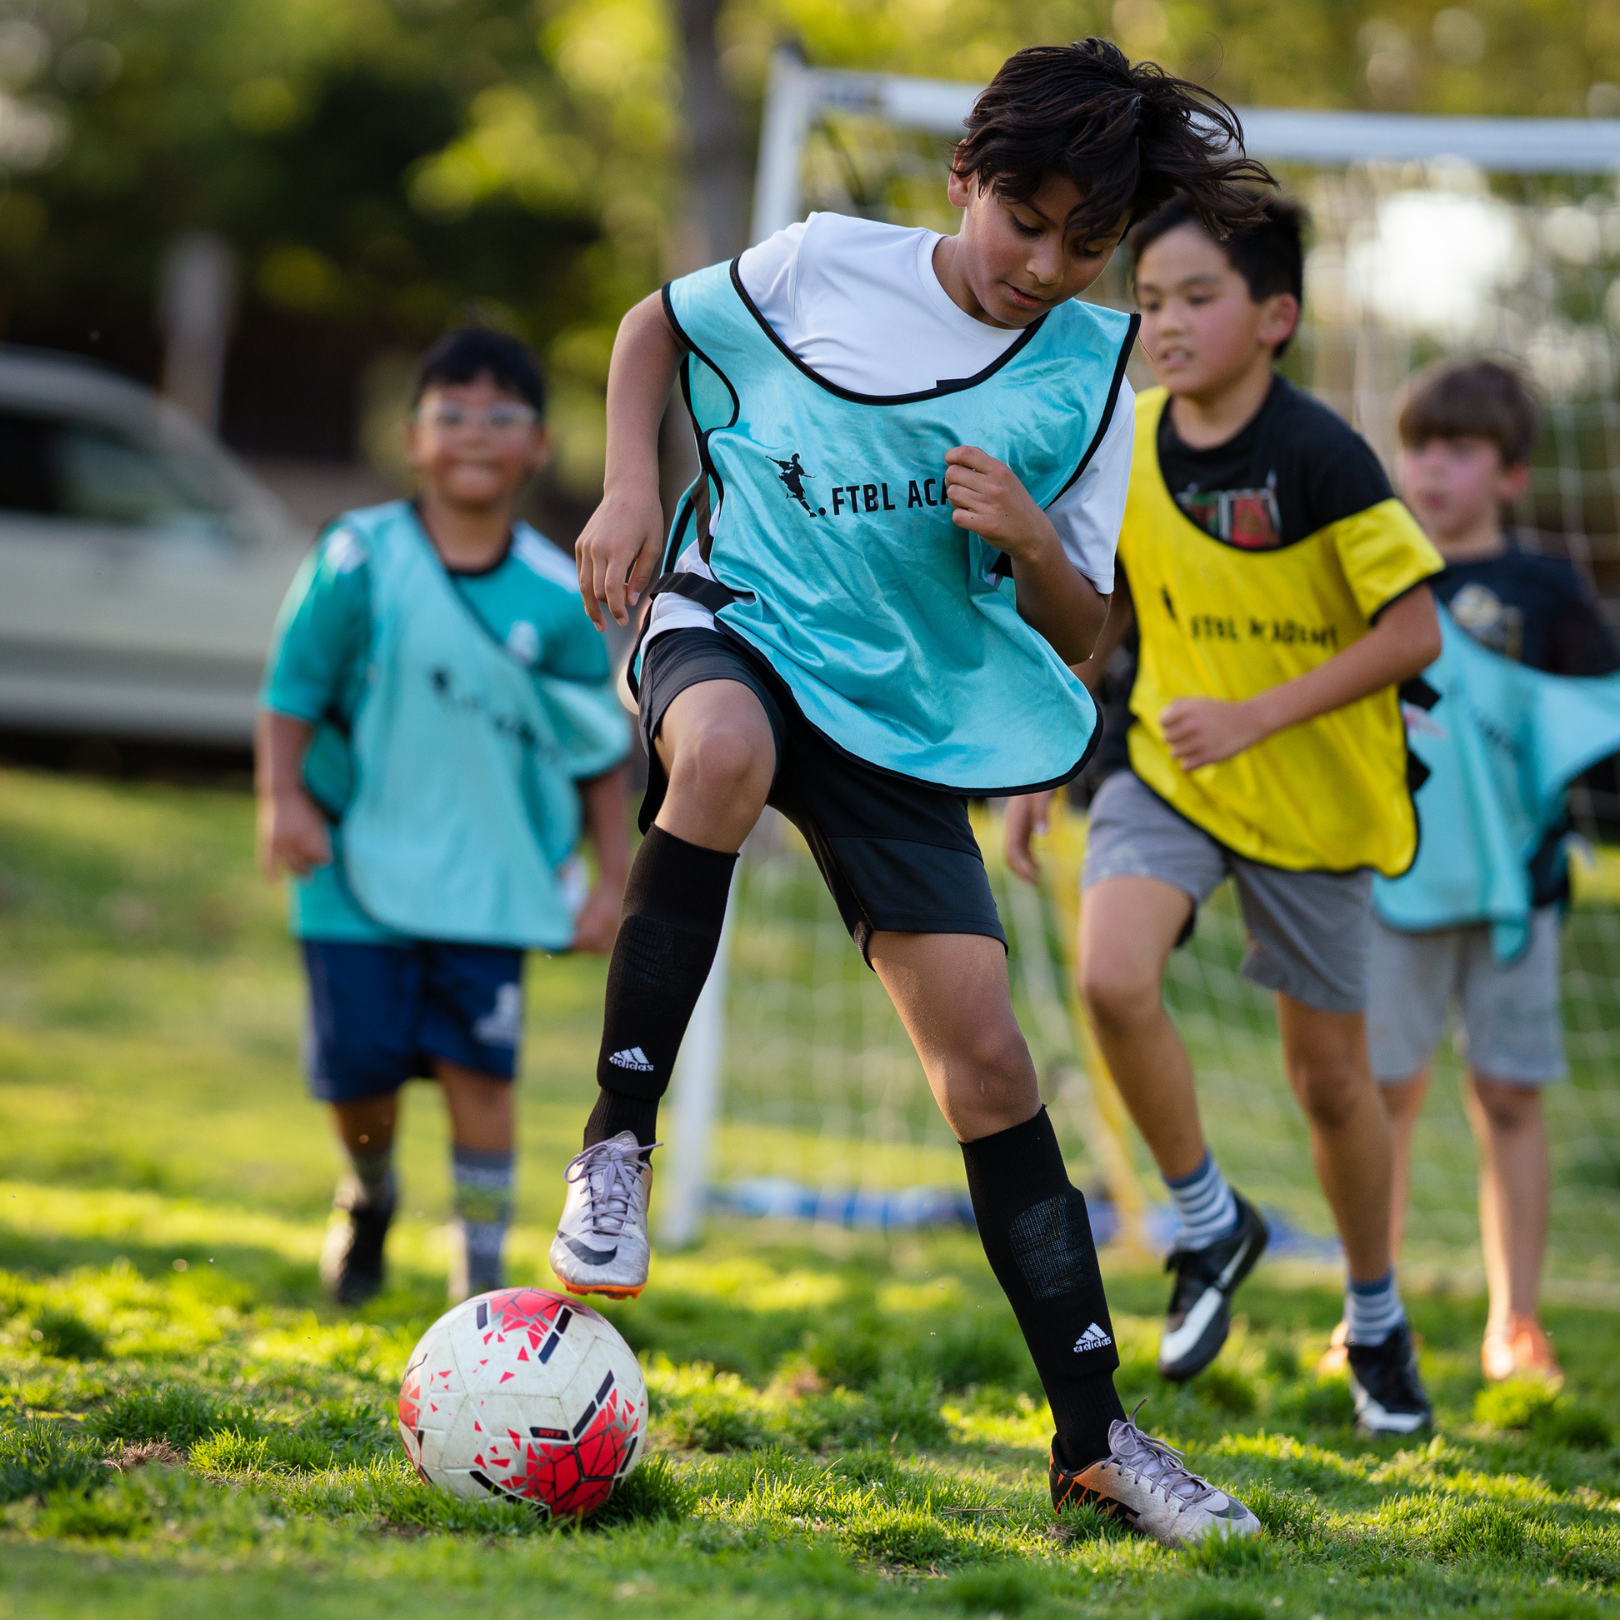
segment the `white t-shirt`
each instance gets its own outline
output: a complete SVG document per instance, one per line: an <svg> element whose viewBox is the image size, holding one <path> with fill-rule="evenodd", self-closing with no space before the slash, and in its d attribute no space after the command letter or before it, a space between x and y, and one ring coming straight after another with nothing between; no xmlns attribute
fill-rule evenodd
<svg viewBox="0 0 1620 1620"><path fill-rule="evenodd" d="M992 364L1022 333L988 325L964 312L942 288L931 262L940 234L830 213L814 213L744 252L737 267L744 289L775 332L803 363L832 384L867 395L895 395L926 391L946 381L974 376ZM1046 511L1072 564L1103 594L1113 593L1115 552L1129 485L1134 439L1134 393L1123 378L1112 419L1084 472ZM653 602L647 635L687 626L713 627L713 614L688 598L665 592ZM713 578L695 542L680 555L675 568Z"/></svg>

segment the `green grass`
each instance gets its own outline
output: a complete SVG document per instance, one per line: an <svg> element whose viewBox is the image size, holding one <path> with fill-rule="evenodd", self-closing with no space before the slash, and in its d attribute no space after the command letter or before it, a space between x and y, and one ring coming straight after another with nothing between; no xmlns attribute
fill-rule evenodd
<svg viewBox="0 0 1620 1620"><path fill-rule="evenodd" d="M1242 1294L1243 1318L1217 1368L1179 1391L1151 1371L1161 1277L1111 1274L1127 1400L1148 1397L1144 1420L1257 1509L1270 1533L1258 1543L1201 1557L1174 1556L1084 1515L1054 1522L1044 1489L1047 1414L1014 1325L969 1235L894 1238L720 1223L698 1251L659 1255L645 1298L610 1312L645 1363L653 1399L652 1454L625 1494L585 1528L548 1527L509 1505L457 1503L415 1480L393 1430L392 1399L410 1347L442 1307L445 1148L438 1101L426 1086L412 1090L403 1159L408 1196L387 1293L347 1316L322 1301L313 1272L335 1160L296 1071L300 986L277 906L248 869L251 806L233 797L0 775L0 1616L449 1616L515 1612L597 1616L608 1604L659 1615L1038 1617L1063 1613L1202 1620L1374 1613L1568 1617L1613 1613L1620 1573L1620 1383L1613 1315L1569 1304L1549 1314L1570 1379L1564 1394L1480 1387L1480 1301L1431 1295L1413 1300L1439 1430L1410 1446L1355 1438L1345 1386L1310 1372L1339 1311L1331 1290L1287 1287L1264 1267ZM601 966L562 961L533 965L516 1273L543 1279L543 1240L591 1085Z"/></svg>

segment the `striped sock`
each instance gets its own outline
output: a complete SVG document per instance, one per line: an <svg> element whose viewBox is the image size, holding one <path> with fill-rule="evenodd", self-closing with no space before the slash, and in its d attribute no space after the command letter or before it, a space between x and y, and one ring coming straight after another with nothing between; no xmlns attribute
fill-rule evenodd
<svg viewBox="0 0 1620 1620"><path fill-rule="evenodd" d="M1392 1267L1380 1280L1362 1283L1348 1278L1344 1309L1348 1343L1377 1346L1407 1319L1396 1284Z"/></svg>
<svg viewBox="0 0 1620 1620"><path fill-rule="evenodd" d="M335 1207L348 1211L387 1208L394 1203L396 1196L392 1144L379 1151L368 1153L346 1148L352 1172L340 1184L335 1200Z"/></svg>
<svg viewBox="0 0 1620 1620"><path fill-rule="evenodd" d="M1173 1200L1178 1220L1178 1227L1174 1247L1185 1252L1205 1248L1227 1236L1237 1227L1239 1216L1234 1195L1209 1150L1197 1169L1184 1178L1163 1178Z"/></svg>
<svg viewBox="0 0 1620 1620"><path fill-rule="evenodd" d="M454 1209L465 1236L468 1288L473 1294L502 1287L502 1248L511 1217L514 1170L514 1153L475 1150L453 1143Z"/></svg>

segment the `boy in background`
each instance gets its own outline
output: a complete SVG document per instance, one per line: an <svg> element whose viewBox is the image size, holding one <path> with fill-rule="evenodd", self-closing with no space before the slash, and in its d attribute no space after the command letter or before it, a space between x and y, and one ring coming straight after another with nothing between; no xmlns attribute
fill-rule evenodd
<svg viewBox="0 0 1620 1620"><path fill-rule="evenodd" d="M981 1240L1024 1333L1054 1414L1050 1483L1055 1506L1092 1500L1170 1546L1257 1532L1257 1519L1127 1420L1112 1381L1118 1360L1083 1196L1070 1182L1010 1003L1004 940L964 798L1067 781L1090 751L1095 711L1067 665L1083 659L1104 619L1130 456L1127 317L1075 300L1101 273L1126 226L1184 184L1215 230L1254 211L1234 180L1267 177L1244 159L1229 111L1184 83L1091 40L1016 53L977 100L947 186L962 223L955 237L821 213L637 306L620 325L609 379L607 493L577 548L587 610L619 620L650 582L654 596L636 675L651 772L644 826L608 980L599 1086L550 1260L571 1290L636 1295L647 1278L645 1212L658 1105L719 939L737 849L769 802L801 828L854 939L894 1000L962 1151ZM657 428L677 372L697 430L702 469L666 543L657 486Z"/></svg>
<svg viewBox="0 0 1620 1620"><path fill-rule="evenodd" d="M1568 902L1567 815L1530 860L1530 944L1511 962L1495 959L1488 920L1424 932L1401 931L1374 916L1368 1025L1371 1062L1393 1125L1392 1247L1398 1253L1406 1219L1413 1133L1429 1087L1432 1058L1452 1005L1458 1002L1468 1051L1464 1101L1480 1155L1479 1211L1490 1308L1481 1355L1485 1377L1499 1381L1518 1375L1560 1381L1559 1365L1538 1317L1539 1282L1547 1231L1549 1180L1542 1088L1566 1077L1560 998L1560 909ZM1519 374L1489 359L1439 362L1410 381L1399 414L1401 492L1447 564L1430 586L1461 629L1491 651L1531 668L1569 676L1599 676L1620 669L1620 650L1587 585L1567 560L1523 552L1502 520L1502 508L1525 493L1539 412Z"/></svg>
<svg viewBox="0 0 1620 1620"><path fill-rule="evenodd" d="M1435 658L1440 636L1427 580L1440 559L1391 491L1372 450L1333 414L1274 371L1298 323L1302 294L1302 211L1273 199L1259 222L1218 241L1185 201L1171 202L1131 235L1143 344L1163 385L1138 400L1135 462L1118 555L1125 579L1091 664L1101 670L1133 610L1140 640L1129 736L1130 769L1108 777L1091 805L1081 929L1080 985L1105 1059L1163 1175L1180 1222L1168 1265L1176 1277L1158 1357L1165 1378L1188 1380L1211 1362L1228 1336L1230 1298L1268 1241L1261 1215L1228 1185L1203 1136L1190 1057L1161 1001L1169 952L1191 935L1198 907L1229 874L1235 879L1249 939L1244 975L1275 991L1288 1079L1309 1121L1315 1165L1347 1253L1350 1370L1360 1423L1374 1433L1410 1433L1430 1420L1391 1263L1387 1199L1391 1170L1389 1127L1368 1067L1364 1024L1371 871L1402 872L1417 847L1396 686ZM1014 869L1033 877L1029 832L1045 820L1044 798L1011 806L1006 836Z"/></svg>
<svg viewBox="0 0 1620 1620"><path fill-rule="evenodd" d="M349 1168L339 1187L320 1273L340 1304L363 1302L382 1286L384 1240L398 1200L392 1154L401 1086L415 1075L442 1085L451 1124L455 1211L449 1291L453 1300L502 1285L502 1245L511 1214L515 1134L512 1088L522 1031L524 951L612 948L628 859L626 721L613 693L606 651L581 612L574 564L517 516L522 494L549 454L543 383L531 354L510 336L472 328L447 335L423 358L407 440L419 496L344 515L329 528L292 585L280 616L262 694L257 743L260 860L267 875L291 871L291 925L302 946L311 999L306 1061L312 1094L328 1104ZM575 894L581 807L600 870L588 897Z"/></svg>

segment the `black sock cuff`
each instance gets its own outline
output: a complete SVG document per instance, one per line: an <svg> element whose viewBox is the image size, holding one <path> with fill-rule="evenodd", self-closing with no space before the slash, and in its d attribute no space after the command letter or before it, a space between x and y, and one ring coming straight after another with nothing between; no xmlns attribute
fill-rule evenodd
<svg viewBox="0 0 1620 1620"><path fill-rule="evenodd" d="M599 1092L597 1102L586 1124L582 1146L588 1148L617 1135L624 1130L629 1129L643 1148L651 1147L657 1140L658 1099L624 1092L615 1087L603 1086Z"/></svg>
<svg viewBox="0 0 1620 1620"><path fill-rule="evenodd" d="M1029 1203L1039 1202L1071 1188L1053 1126L1044 1106L1028 1121L989 1136L960 1143L970 1188L976 1197L979 1189L1018 1187Z"/></svg>
<svg viewBox="0 0 1620 1620"><path fill-rule="evenodd" d="M624 915L640 914L668 924L718 936L722 928L731 879L738 855L694 845L654 825L647 831L628 876L624 897Z"/></svg>

